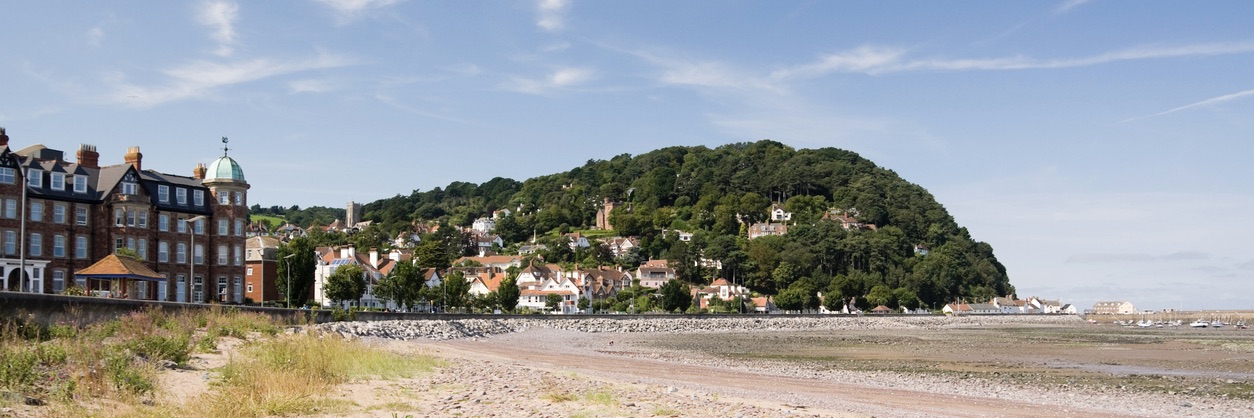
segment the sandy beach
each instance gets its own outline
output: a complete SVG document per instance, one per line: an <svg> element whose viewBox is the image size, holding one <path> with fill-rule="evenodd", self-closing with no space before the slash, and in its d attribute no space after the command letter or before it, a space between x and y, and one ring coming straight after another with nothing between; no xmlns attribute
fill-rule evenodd
<svg viewBox="0 0 1254 418"><path fill-rule="evenodd" d="M1254 337L1234 330L1209 332L1177 329L1142 331L1098 325L1010 323L967 322L944 326L859 325L847 330L791 330L664 332L585 332L534 326L514 333L437 341L405 341L368 337L362 340L393 350L414 350L446 358L448 365L430 376L391 384L393 395L364 400L356 387L343 394L366 408L391 402L399 416L856 416L1038 416L1044 411L1063 416L1250 416L1254 411L1249 385L1254 374Z"/></svg>

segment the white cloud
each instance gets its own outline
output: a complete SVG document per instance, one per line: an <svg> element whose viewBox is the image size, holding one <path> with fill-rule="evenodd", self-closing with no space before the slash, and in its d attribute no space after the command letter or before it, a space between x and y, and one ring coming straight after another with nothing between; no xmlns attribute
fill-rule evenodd
<svg viewBox="0 0 1254 418"><path fill-rule="evenodd" d="M149 107L173 101L205 98L213 94L217 88L238 84L256 81L276 76L298 73L311 70L341 67L353 65L355 60L343 56L323 53L311 59L299 60L286 60L258 59L226 63L221 63L206 61L195 61L162 72L169 80L164 86L144 86L127 83L122 75L112 77L118 85L111 97L106 100L134 107Z"/></svg>
<svg viewBox="0 0 1254 418"><path fill-rule="evenodd" d="M1068 12L1082 5L1090 2L1092 0L1066 0L1054 9L1054 14L1063 14Z"/></svg>
<svg viewBox="0 0 1254 418"><path fill-rule="evenodd" d="M566 12L570 4L570 0L538 0L537 4L538 14L537 26L547 31L554 32L562 30L565 25L564 21Z"/></svg>
<svg viewBox="0 0 1254 418"><path fill-rule="evenodd" d="M1143 119L1166 115L1180 111L1195 108L1215 105L1250 96L1254 96L1254 89L1250 89L1207 99L1167 110L1162 112L1126 119L1120 122L1126 122Z"/></svg>
<svg viewBox="0 0 1254 418"><path fill-rule="evenodd" d="M376 93L374 97L377 100L399 110L412 114L428 118L435 119L464 124L468 122L463 120L411 106L400 101L389 95L380 93Z"/></svg>
<svg viewBox="0 0 1254 418"><path fill-rule="evenodd" d="M102 27L97 26L88 30L86 34L86 42L88 46L95 47L99 47L101 43L105 36L105 33Z"/></svg>
<svg viewBox="0 0 1254 418"><path fill-rule="evenodd" d="M565 68L557 71L549 76L549 84L561 87L581 84L591 79L596 74L592 70L584 68Z"/></svg>
<svg viewBox="0 0 1254 418"><path fill-rule="evenodd" d="M772 78L783 79L821 76L832 72L876 74L913 71L985 71L1076 68L1126 61L1188 57L1242 54L1254 52L1254 41L1234 42L1169 46L1165 45L1146 45L1108 52L1088 57L1053 59L1038 59L1021 55L992 58L970 58L956 59L940 58L908 59L904 51L898 48L875 46L862 46L849 51L821 56L817 62L778 70L772 73Z"/></svg>
<svg viewBox="0 0 1254 418"><path fill-rule="evenodd" d="M565 41L560 41L545 46L542 49L543 52L559 52L564 51L570 48L571 44Z"/></svg>
<svg viewBox="0 0 1254 418"><path fill-rule="evenodd" d="M314 0L332 9L336 12L336 17L339 24L345 24L350 23L369 11L375 9L379 9L399 3L401 0Z"/></svg>
<svg viewBox="0 0 1254 418"><path fill-rule="evenodd" d="M478 66L474 64L470 63L464 63L466 64L461 64L450 67L451 71L459 75L466 76L476 76L483 73L483 70Z"/></svg>
<svg viewBox="0 0 1254 418"><path fill-rule="evenodd" d="M558 69L541 80L518 77L514 77L500 87L506 90L522 93L541 95L545 95L561 89L582 85L595 78L596 73L593 69L572 67Z"/></svg>
<svg viewBox="0 0 1254 418"><path fill-rule="evenodd" d="M225 57L233 54L236 35L234 24L238 18L239 6L234 3L226 1L209 1L202 3L197 15L197 20L212 29L210 37L219 44L215 54Z"/></svg>
<svg viewBox="0 0 1254 418"><path fill-rule="evenodd" d="M863 46L847 52L822 56L818 62L788 69L778 70L772 73L771 77L777 79L784 79L798 77L816 76L831 72L867 72L875 69L897 64L906 51L898 48L867 46Z"/></svg>
<svg viewBox="0 0 1254 418"><path fill-rule="evenodd" d="M329 91L333 89L333 86L328 82L324 80L312 79L302 79L288 82L289 92L293 94L306 93L320 93Z"/></svg>

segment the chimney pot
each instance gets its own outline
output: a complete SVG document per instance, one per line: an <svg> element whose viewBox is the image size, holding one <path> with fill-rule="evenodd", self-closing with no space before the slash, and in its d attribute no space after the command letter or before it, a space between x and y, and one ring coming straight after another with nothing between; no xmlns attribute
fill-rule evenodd
<svg viewBox="0 0 1254 418"><path fill-rule="evenodd" d="M99 155L94 145L85 144L81 144L76 154L79 165L86 168L99 168Z"/></svg>
<svg viewBox="0 0 1254 418"><path fill-rule="evenodd" d="M142 154L138 145L133 147L129 147L125 156L125 162L132 165L136 171L142 171Z"/></svg>

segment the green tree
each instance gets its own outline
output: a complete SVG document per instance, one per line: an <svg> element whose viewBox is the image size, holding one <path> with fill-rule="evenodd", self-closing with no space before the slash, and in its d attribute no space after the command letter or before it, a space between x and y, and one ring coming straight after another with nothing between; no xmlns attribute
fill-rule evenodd
<svg viewBox="0 0 1254 418"><path fill-rule="evenodd" d="M418 267L423 268L434 268L438 271L442 272L448 269L452 264L453 259L446 244L436 239L425 239L415 250L414 254L417 260Z"/></svg>
<svg viewBox="0 0 1254 418"><path fill-rule="evenodd" d="M306 301L313 293L313 286L317 264L314 242L304 237L298 237L284 245L280 246L277 256L278 261L278 268L276 272L276 284L278 291L284 293L286 301L290 301L290 306L297 307L304 305ZM289 286L288 280L290 276L291 282ZM290 288L291 294L286 294Z"/></svg>
<svg viewBox="0 0 1254 418"><path fill-rule="evenodd" d="M561 295L554 293L550 293L546 295L545 304L547 311L557 311L563 301L563 297Z"/></svg>
<svg viewBox="0 0 1254 418"><path fill-rule="evenodd" d="M385 278L381 280L375 291L376 296L380 296L381 287L390 299L396 301L398 306L402 306L409 311L420 299L426 286L420 270L410 262L399 262Z"/></svg>
<svg viewBox="0 0 1254 418"><path fill-rule="evenodd" d="M512 312L516 309L519 299L520 293L520 289L517 285L517 273L509 274L504 280L502 280L496 292L498 302L503 310L507 312Z"/></svg>
<svg viewBox="0 0 1254 418"><path fill-rule="evenodd" d="M324 295L336 305L345 301L358 300L363 296L366 289L366 284L364 274L364 270L361 266L354 264L349 264L338 267L328 278L324 288Z"/></svg>
<svg viewBox="0 0 1254 418"><path fill-rule="evenodd" d="M391 275L382 277L377 284L372 289L372 293L376 299L380 300L385 307L391 302L396 301L398 306L400 305L396 295L399 293L399 280Z"/></svg>
<svg viewBox="0 0 1254 418"><path fill-rule="evenodd" d="M806 296L803 289L795 287L782 290L776 295L775 300L776 306L783 310L792 311L799 311L805 309L806 301Z"/></svg>
<svg viewBox="0 0 1254 418"><path fill-rule="evenodd" d="M887 306L893 304L893 296L894 298L893 290L885 285L882 284L873 286L867 295L867 299L870 304L876 306L882 305Z"/></svg>
<svg viewBox="0 0 1254 418"><path fill-rule="evenodd" d="M692 299L690 287L687 283L674 279L664 283L660 289L662 308L669 312L682 312L687 310L692 303Z"/></svg>
<svg viewBox="0 0 1254 418"><path fill-rule="evenodd" d="M450 273L446 276L441 284L441 296L446 307L457 309L469 306L469 296L470 282L466 280L465 275L459 271L455 271Z"/></svg>
<svg viewBox="0 0 1254 418"><path fill-rule="evenodd" d="M829 290L823 294L822 306L832 312L838 312L843 308L846 301L842 294L838 291L834 291L829 288Z"/></svg>
<svg viewBox="0 0 1254 418"><path fill-rule="evenodd" d="M896 307L908 309L916 309L921 306L919 299L915 293L906 287L900 287L894 290L894 299L897 306Z"/></svg>

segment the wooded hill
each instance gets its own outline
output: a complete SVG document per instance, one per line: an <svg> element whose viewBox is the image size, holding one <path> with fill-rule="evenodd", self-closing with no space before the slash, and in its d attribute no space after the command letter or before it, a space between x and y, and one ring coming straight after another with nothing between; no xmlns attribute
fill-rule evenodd
<svg viewBox="0 0 1254 418"><path fill-rule="evenodd" d="M496 231L508 245L531 240L534 232L550 245L542 254L547 262L579 262L580 266L617 264L630 269L649 258L670 260L682 279L697 285L722 276L765 294L776 294L777 305L818 307L817 291L843 301L854 295L862 305L932 307L961 298L981 300L1015 293L1003 265L998 262L989 244L972 240L928 191L849 151L831 148L797 150L771 140L716 147L670 147L635 156L624 154L608 160L592 160L569 171L519 182L498 177L482 184L455 182L445 187L364 204L364 219L375 221L373 237L393 237L417 223L436 222L464 226L501 208L514 213L497 221ZM593 229L597 212L605 198L618 203L610 216L616 235L640 237L639 253L616 258L597 248L574 252L559 239L561 233ZM773 202L793 213L787 235L746 239L750 224L766 221ZM876 229L842 228L841 223L822 219L828 211L847 214ZM663 230L693 232L692 241L684 242ZM721 262L722 270L701 266L701 259ZM916 248L927 248L927 255L919 254Z"/></svg>

